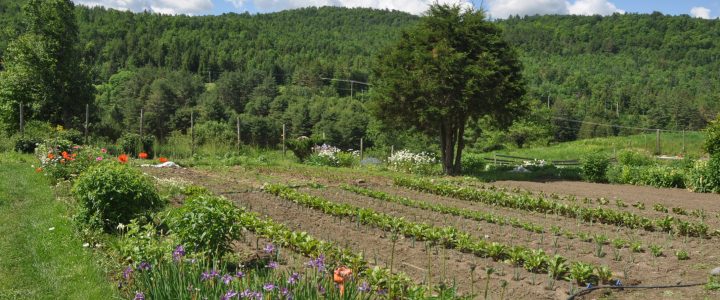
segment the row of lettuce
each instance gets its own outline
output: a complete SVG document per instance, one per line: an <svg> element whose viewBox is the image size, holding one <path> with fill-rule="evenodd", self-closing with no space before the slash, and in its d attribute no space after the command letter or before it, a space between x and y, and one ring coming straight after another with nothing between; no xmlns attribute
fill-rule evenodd
<svg viewBox="0 0 720 300"><path fill-rule="evenodd" d="M106 149L74 145L53 140L40 143L35 152L41 163L36 170L51 178L54 184L71 185L75 223L89 246L102 252L112 267L122 297L130 299L263 299L319 299L425 298L433 292L428 287L415 285L405 274L390 272L387 268L370 267L363 257L333 243L320 240L305 233L292 231L283 225L238 207L226 199L213 195L205 189L181 181L155 180L130 165L135 162L126 155L112 156ZM238 257L233 250L234 242L250 234L273 241L264 247L267 254L250 259ZM306 268L285 267L279 249L287 249L310 258ZM454 289L440 291L450 298L455 297ZM169 205L171 199L182 199L182 205ZM342 270L340 276L333 274L333 270Z"/></svg>
<svg viewBox="0 0 720 300"><path fill-rule="evenodd" d="M299 192L292 188L281 184L273 184L265 186L265 191L281 198L334 216L352 218L357 223L375 227L388 232L395 236L404 236L415 241L425 241L431 246L438 246L467 253L471 253L479 257L488 258L498 261L507 261L516 267L522 267L532 273L546 274L552 279L564 279L573 281L582 287L588 284L611 283L612 271L606 266L598 266L579 261L571 262L559 255L550 256L541 249L531 249L517 245L510 246L505 244L478 239L468 233L451 226L441 228L423 223L414 222L379 212L369 208L362 208L347 204L338 203L319 197Z"/></svg>

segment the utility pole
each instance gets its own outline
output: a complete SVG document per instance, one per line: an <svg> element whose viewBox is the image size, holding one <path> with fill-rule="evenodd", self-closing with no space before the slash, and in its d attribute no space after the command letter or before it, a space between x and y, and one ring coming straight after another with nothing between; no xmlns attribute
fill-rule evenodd
<svg viewBox="0 0 720 300"><path fill-rule="evenodd" d="M363 150L364 150L363 145L363 138L360 138L360 160L362 161L364 159L364 155Z"/></svg>
<svg viewBox="0 0 720 300"><path fill-rule="evenodd" d="M283 123L282 132L282 146L283 158L285 157L286 153L286 124Z"/></svg>
<svg viewBox="0 0 720 300"><path fill-rule="evenodd" d="M85 145L89 144L88 143L88 136L89 118L89 104L86 104L85 121L84 127L85 131Z"/></svg>
<svg viewBox="0 0 720 300"><path fill-rule="evenodd" d="M685 131L683 128L682 133L682 153L685 154L686 152L685 135Z"/></svg>
<svg viewBox="0 0 720 300"><path fill-rule="evenodd" d="M237 132L237 148L238 154L240 151L241 142L240 135L240 122L239 115L236 120L237 127L236 125Z"/></svg>
<svg viewBox="0 0 720 300"><path fill-rule="evenodd" d="M19 128L21 136L22 137L24 137L24 107L23 102L20 102L19 107Z"/></svg>
<svg viewBox="0 0 720 300"><path fill-rule="evenodd" d="M660 129L656 129L656 153L658 156L661 152L660 141Z"/></svg>
<svg viewBox="0 0 720 300"><path fill-rule="evenodd" d="M191 128L190 126L191 134L191 156L194 156L195 152L194 151L194 110L191 110Z"/></svg>
<svg viewBox="0 0 720 300"><path fill-rule="evenodd" d="M141 139L143 136L143 124L144 112L143 108L141 108L140 113L140 133Z"/></svg>
<svg viewBox="0 0 720 300"><path fill-rule="evenodd" d="M351 92L351 100L353 97L353 83L354 82L350 81L351 89L350 88Z"/></svg>
<svg viewBox="0 0 720 300"><path fill-rule="evenodd" d="M548 92L547 101L547 108L550 109L550 95Z"/></svg>

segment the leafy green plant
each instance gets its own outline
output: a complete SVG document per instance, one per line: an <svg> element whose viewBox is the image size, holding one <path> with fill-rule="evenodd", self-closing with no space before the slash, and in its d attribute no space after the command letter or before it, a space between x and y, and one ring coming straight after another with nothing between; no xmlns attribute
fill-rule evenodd
<svg viewBox="0 0 720 300"><path fill-rule="evenodd" d="M227 200L221 197L205 195L199 195L187 199L182 207L172 211L168 215L167 221L170 231L176 235L180 243L187 246L189 250L199 252L207 252L214 256L218 257L231 250L232 242L241 237L240 210Z"/></svg>
<svg viewBox="0 0 720 300"><path fill-rule="evenodd" d="M633 242L630 244L630 248L631 252L635 253L639 253L644 252L644 250L641 243L639 242Z"/></svg>
<svg viewBox="0 0 720 300"><path fill-rule="evenodd" d="M312 138L304 137L300 137L295 139L291 139L286 142L288 149L293 152L293 154L297 157L300 162L304 162L312 153L312 147L316 144L316 140Z"/></svg>
<svg viewBox="0 0 720 300"><path fill-rule="evenodd" d="M675 253L676 256L678 260L687 260L689 259L689 255L687 251L683 250L677 250Z"/></svg>
<svg viewBox="0 0 720 300"><path fill-rule="evenodd" d="M569 267L566 263L566 259L556 254L553 258L548 259L547 264L548 273L551 278L556 279L564 278L565 274L569 271Z"/></svg>
<svg viewBox="0 0 720 300"><path fill-rule="evenodd" d="M584 179L591 182L607 182L607 174L608 168L610 164L610 160L607 155L600 153L593 153L589 154L582 158L582 174Z"/></svg>
<svg viewBox="0 0 720 300"><path fill-rule="evenodd" d="M704 143L703 148L712 156L716 154L720 153L720 116L718 118L710 123L706 129L706 134Z"/></svg>
<svg viewBox="0 0 720 300"><path fill-rule="evenodd" d="M571 265L569 272L569 278L575 281L578 285L583 286L590 284L597 284L597 279L594 273L594 269L593 265L581 262L576 262Z"/></svg>
<svg viewBox="0 0 720 300"><path fill-rule="evenodd" d="M601 283L606 284L610 282L612 278L612 273L611 269L607 266L603 265L604 266L600 266L596 267L596 270L598 278Z"/></svg>
<svg viewBox="0 0 720 300"><path fill-rule="evenodd" d="M164 205L160 199L151 180L138 170L124 164L114 163L96 165L80 175L72 188L72 192L80 207L78 217L80 221L93 227L103 228L107 231L112 230L120 223L126 224L138 216L150 213Z"/></svg>
<svg viewBox="0 0 720 300"><path fill-rule="evenodd" d="M658 204L654 204L653 207L654 210L659 212L668 213L668 208L661 204L657 203Z"/></svg>
<svg viewBox="0 0 720 300"><path fill-rule="evenodd" d="M663 255L663 250L661 246L657 245L650 245L649 248L651 252L651 253L654 257L658 257Z"/></svg>
<svg viewBox="0 0 720 300"><path fill-rule="evenodd" d="M124 133L117 141L117 145L121 148L122 152L135 157L141 152L147 153L150 157L154 157L154 150L153 148L154 140L153 136L149 135L145 135L141 137L139 134L133 133Z"/></svg>

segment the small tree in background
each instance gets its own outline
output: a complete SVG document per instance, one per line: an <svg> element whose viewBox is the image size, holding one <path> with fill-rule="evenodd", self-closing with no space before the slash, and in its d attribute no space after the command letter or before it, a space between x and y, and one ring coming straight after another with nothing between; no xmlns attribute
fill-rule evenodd
<svg viewBox="0 0 720 300"><path fill-rule="evenodd" d="M402 33L397 43L379 56L377 64L373 71L373 94L370 108L375 115L387 125L409 129L414 128L429 136L439 137L443 170L447 174L459 174L461 170L462 152L464 148L464 132L468 120L488 115L503 123L507 123L524 110L525 106L521 99L525 91L521 73L521 67L516 54L503 39L500 29L494 24L485 20L485 12L462 8L457 5L444 5L434 4L417 26Z"/></svg>
<svg viewBox="0 0 720 300"><path fill-rule="evenodd" d="M720 115L716 120L710 123L706 130L706 138L704 144L704 149L712 156L720 153Z"/></svg>

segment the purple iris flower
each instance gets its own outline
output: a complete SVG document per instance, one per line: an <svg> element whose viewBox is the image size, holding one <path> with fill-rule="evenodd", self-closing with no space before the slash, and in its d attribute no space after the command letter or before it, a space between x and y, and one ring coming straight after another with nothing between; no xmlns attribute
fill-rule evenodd
<svg viewBox="0 0 720 300"><path fill-rule="evenodd" d="M272 244L270 243L265 246L264 251L265 253L270 254L274 252L275 250L275 246Z"/></svg>
<svg viewBox="0 0 720 300"><path fill-rule="evenodd" d="M268 263L267 268L273 269L277 269L279 266L280 265L276 262L272 261Z"/></svg>
<svg viewBox="0 0 720 300"><path fill-rule="evenodd" d="M151 265L147 262L144 262L144 261L140 263L138 267L138 270L142 270L147 271L151 269Z"/></svg>
<svg viewBox="0 0 720 300"><path fill-rule="evenodd" d="M229 274L227 274L222 277L222 282L223 280L224 284L229 285L234 278Z"/></svg>
<svg viewBox="0 0 720 300"><path fill-rule="evenodd" d="M270 283L267 283L263 285L263 289L266 291L271 291L275 289L276 288L274 284Z"/></svg>
<svg viewBox="0 0 720 300"><path fill-rule="evenodd" d="M294 273L288 278L287 282L288 284L293 285L299 281L299 279L300 275L298 273Z"/></svg>
<svg viewBox="0 0 720 300"><path fill-rule="evenodd" d="M310 267L315 268L319 271L322 272L325 270L325 258L322 254L315 259L311 260L307 263L306 262L306 266Z"/></svg>
<svg viewBox="0 0 720 300"><path fill-rule="evenodd" d="M126 280L130 278L130 277L133 272L133 268L130 266L128 266L128 267L124 269L123 274L123 278L126 279Z"/></svg>
<svg viewBox="0 0 720 300"><path fill-rule="evenodd" d="M241 279L245 276L244 272L240 271L238 271L235 276L239 279Z"/></svg>
<svg viewBox="0 0 720 300"><path fill-rule="evenodd" d="M361 292L369 292L370 290L370 288L368 282L364 281L360 286L358 289Z"/></svg>
<svg viewBox="0 0 720 300"><path fill-rule="evenodd" d="M135 300L145 300L145 296L143 292L136 292L134 299Z"/></svg>
<svg viewBox="0 0 720 300"><path fill-rule="evenodd" d="M236 297L239 294L231 289L230 291L228 291L222 296L221 300L229 300Z"/></svg>
<svg viewBox="0 0 720 300"><path fill-rule="evenodd" d="M173 260L175 261L179 261L184 257L186 253L184 248L182 245L178 245L174 251L173 252Z"/></svg>

